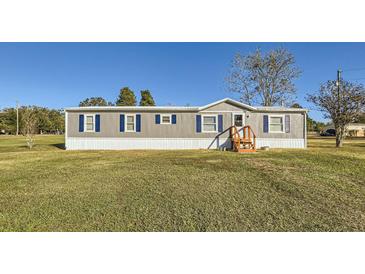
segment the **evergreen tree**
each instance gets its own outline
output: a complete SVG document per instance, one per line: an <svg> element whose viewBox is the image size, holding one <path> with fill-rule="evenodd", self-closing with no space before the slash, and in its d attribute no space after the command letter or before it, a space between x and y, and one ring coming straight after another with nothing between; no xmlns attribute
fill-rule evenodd
<svg viewBox="0 0 365 274"><path fill-rule="evenodd" d="M142 106L155 106L155 103L153 98L149 90L142 90L141 93L141 99L139 105Z"/></svg>
<svg viewBox="0 0 365 274"><path fill-rule="evenodd" d="M120 93L116 102L116 105L119 106L136 106L136 97L133 91L127 87L125 87L120 90Z"/></svg>
<svg viewBox="0 0 365 274"><path fill-rule="evenodd" d="M92 97L90 98L86 98L84 101L80 102L79 106L81 107L88 106L105 106L110 105L104 98L100 97Z"/></svg>

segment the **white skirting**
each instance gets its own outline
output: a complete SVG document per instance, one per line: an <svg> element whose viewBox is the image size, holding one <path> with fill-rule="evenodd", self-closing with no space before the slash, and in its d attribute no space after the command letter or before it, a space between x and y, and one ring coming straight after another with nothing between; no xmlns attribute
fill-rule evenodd
<svg viewBox="0 0 365 274"><path fill-rule="evenodd" d="M172 149L215 149L224 147L229 148L231 147L231 143L229 139L225 138L216 139L210 138L101 138L79 137L66 137L66 150L123 150L146 149L159 149L163 150ZM257 148L264 146L268 146L274 148L305 148L305 139L290 139L268 138L257 138Z"/></svg>
<svg viewBox="0 0 365 274"><path fill-rule="evenodd" d="M264 147L262 146L267 146L271 148L306 148L305 141L305 139L298 139L280 138L257 138L256 141L256 147L259 148Z"/></svg>

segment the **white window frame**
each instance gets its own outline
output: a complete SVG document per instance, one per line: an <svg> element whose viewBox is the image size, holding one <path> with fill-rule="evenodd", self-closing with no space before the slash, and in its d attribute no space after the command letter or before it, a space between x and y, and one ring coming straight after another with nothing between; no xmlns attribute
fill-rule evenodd
<svg viewBox="0 0 365 274"><path fill-rule="evenodd" d="M136 114L127 114L126 112L125 117L125 132L136 132ZM133 116L134 118L134 126L133 128L135 129L131 130L128 130L127 117L129 116Z"/></svg>
<svg viewBox="0 0 365 274"><path fill-rule="evenodd" d="M217 133L218 131L218 114L204 114L203 116L202 114L201 129L204 134L205 133ZM205 131L204 128L204 117L215 117L215 121L217 122L215 122L216 128L215 126L216 130L214 131Z"/></svg>
<svg viewBox="0 0 365 274"><path fill-rule="evenodd" d="M232 126L234 126L234 121L235 123L234 118L234 116L237 115L242 115L243 118L242 121L243 124L241 128L245 126L245 117L246 113L244 112L232 112Z"/></svg>
<svg viewBox="0 0 365 274"><path fill-rule="evenodd" d="M269 116L268 119L268 127L269 133L285 133L285 115L283 115L277 114L279 115L274 114L272 115L267 115ZM270 127L271 123L271 117L281 117L282 119L282 131L271 131Z"/></svg>
<svg viewBox="0 0 365 274"><path fill-rule="evenodd" d="M172 124L172 114L159 114L160 116L160 124ZM169 117L169 121L171 122L165 123L167 122L163 122L163 116L168 116Z"/></svg>
<svg viewBox="0 0 365 274"><path fill-rule="evenodd" d="M84 132L95 132L95 128L96 124L95 119L95 114L83 114L84 116ZM88 130L87 127L87 118L88 116L92 116L93 118L93 130Z"/></svg>

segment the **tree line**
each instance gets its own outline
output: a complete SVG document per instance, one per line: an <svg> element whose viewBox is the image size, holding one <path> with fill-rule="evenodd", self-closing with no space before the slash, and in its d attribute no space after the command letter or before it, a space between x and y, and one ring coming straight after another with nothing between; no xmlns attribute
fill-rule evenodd
<svg viewBox="0 0 365 274"><path fill-rule="evenodd" d="M19 118L19 134L25 135L31 132L35 134L63 134L65 122L64 121L64 113L60 110L54 109L50 109L45 107L31 106L22 106L18 108ZM16 108L5 108L0 114L0 133L15 134L17 133L17 112ZM29 120L32 120L32 125L30 126Z"/></svg>
<svg viewBox="0 0 365 274"><path fill-rule="evenodd" d="M132 90L128 87L123 87L120 91L115 103L109 102L102 97L95 97L87 98L79 103L80 108L81 107L88 106L136 106L137 104L137 99L135 94L133 90ZM140 97L139 106L155 106L155 102L150 91L148 90L144 90L140 91Z"/></svg>
<svg viewBox="0 0 365 274"><path fill-rule="evenodd" d="M38 134L63 134L65 130L65 120L63 112L60 110L34 106L22 106L18 108L19 116L19 134L25 135L29 133ZM16 108L7 108L0 112L0 133L13 134L17 134L17 112ZM32 121L32 127L29 126L29 122L30 118Z"/></svg>
<svg viewBox="0 0 365 274"><path fill-rule="evenodd" d="M22 106L18 108L19 118L18 117L19 125L19 134L30 137L31 134L63 134L65 125L64 114L62 110L52 109L36 106ZM80 103L79 106L135 106L137 103L137 99L133 91L127 87L123 87L120 91L115 103L109 102L101 97L95 97L87 98ZM4 108L0 113L0 134L10 134L15 135L17 132L17 108ZM149 90L142 90L140 93L141 97L139 103L140 106L155 106L155 103L151 93Z"/></svg>

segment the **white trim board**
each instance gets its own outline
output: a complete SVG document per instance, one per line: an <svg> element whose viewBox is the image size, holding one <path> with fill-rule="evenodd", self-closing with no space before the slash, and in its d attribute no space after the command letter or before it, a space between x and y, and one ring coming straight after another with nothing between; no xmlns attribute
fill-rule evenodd
<svg viewBox="0 0 365 274"><path fill-rule="evenodd" d="M271 133L285 133L285 115L281 114L269 114L268 117L268 132ZM271 123L271 118L274 117L281 117L282 119L282 130L280 131L271 131L270 127Z"/></svg>
<svg viewBox="0 0 365 274"><path fill-rule="evenodd" d="M124 113L124 132L128 132L126 133L132 132L132 133L136 132L136 113ZM128 126L127 122L128 124L127 118L129 116L134 117L133 120L133 130L128 130Z"/></svg>
<svg viewBox="0 0 365 274"><path fill-rule="evenodd" d="M225 137L216 139L214 138L102 138L80 137L68 137L66 140L66 150L127 150L150 149L168 150L169 149L208 149L227 148L231 148L231 142L229 138ZM305 139L291 139L269 138L256 138L257 148L264 146L268 146L272 148L305 148Z"/></svg>
<svg viewBox="0 0 365 274"><path fill-rule="evenodd" d="M84 132L96 132L96 120L95 122L96 114L94 113L86 113L82 114L84 115ZM87 117L89 116L93 117L93 130L87 130Z"/></svg>
<svg viewBox="0 0 365 274"><path fill-rule="evenodd" d="M217 133L218 131L218 114L202 114L201 117L201 132L204 133ZM215 130L213 131L205 131L204 128L204 118L207 117L215 117ZM207 124L213 125L213 123L209 123Z"/></svg>

